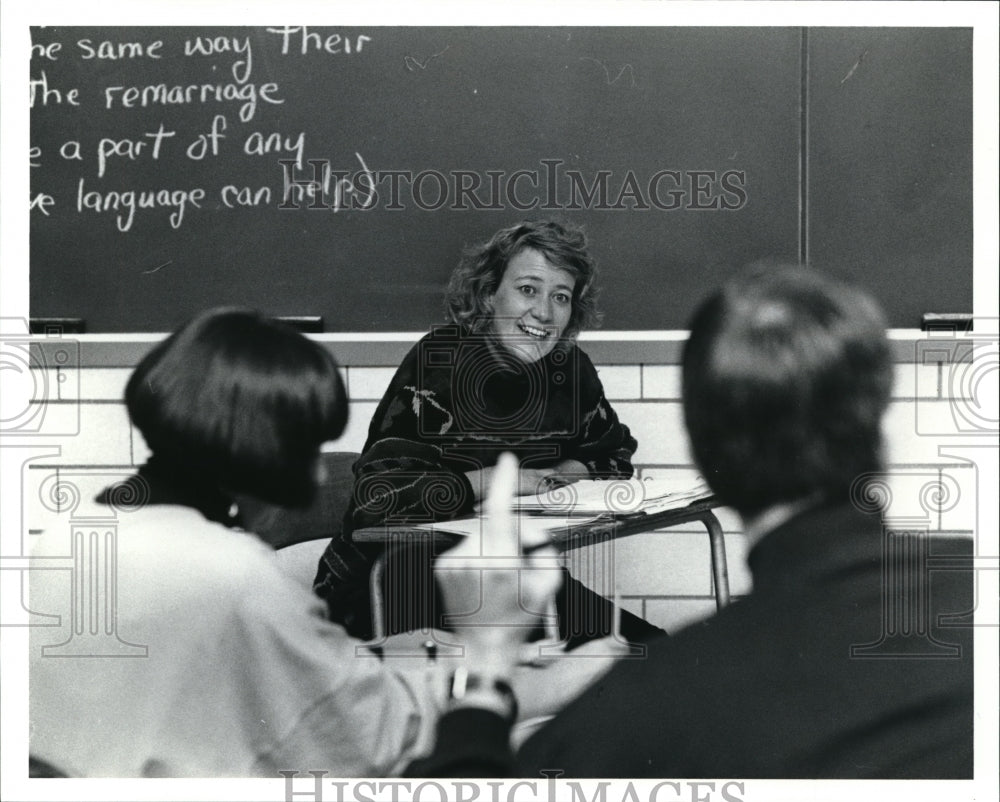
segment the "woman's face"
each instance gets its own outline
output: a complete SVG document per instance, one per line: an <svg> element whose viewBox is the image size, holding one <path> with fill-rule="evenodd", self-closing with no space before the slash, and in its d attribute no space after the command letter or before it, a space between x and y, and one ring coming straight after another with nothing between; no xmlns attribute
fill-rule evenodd
<svg viewBox="0 0 1000 802"><path fill-rule="evenodd" d="M525 362L533 362L542 358L552 350L564 332L571 318L575 279L569 271L551 264L540 251L525 249L516 254L509 262L499 286L491 299L493 311L493 329L506 349Z"/></svg>

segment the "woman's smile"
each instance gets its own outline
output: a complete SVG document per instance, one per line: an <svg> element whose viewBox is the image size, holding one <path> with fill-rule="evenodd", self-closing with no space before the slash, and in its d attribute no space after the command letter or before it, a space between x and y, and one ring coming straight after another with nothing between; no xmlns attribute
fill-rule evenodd
<svg viewBox="0 0 1000 802"><path fill-rule="evenodd" d="M549 262L541 252L531 249L525 249L513 257L508 264L498 288L491 298L493 313L493 329L505 348L524 362L534 362L544 357L553 349L565 330L572 314L576 279L570 272Z"/></svg>

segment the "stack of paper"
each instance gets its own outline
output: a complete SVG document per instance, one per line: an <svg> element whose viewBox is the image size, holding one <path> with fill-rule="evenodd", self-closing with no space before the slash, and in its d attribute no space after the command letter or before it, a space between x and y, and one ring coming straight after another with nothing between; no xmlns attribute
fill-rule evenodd
<svg viewBox="0 0 1000 802"><path fill-rule="evenodd" d="M611 515L624 515L638 513L653 513L686 507L698 500L712 496L712 492L702 478L689 476L679 480L655 478L620 480L583 480L539 494L514 498L514 510L521 515L518 522L523 540L533 543L540 539L539 532L569 531L587 522ZM482 536L485 531L484 517L476 516L462 519L417 525L412 528L466 536Z"/></svg>
<svg viewBox="0 0 1000 802"><path fill-rule="evenodd" d="M540 544L547 539L543 534L561 530L568 530L590 521L596 521L601 516L561 515L554 513L550 515L539 515L532 513L517 517L516 523L522 542L531 545ZM487 531L487 518L480 516L413 525L411 529L445 533L454 535L482 537Z"/></svg>
<svg viewBox="0 0 1000 802"><path fill-rule="evenodd" d="M649 478L643 479L584 480L550 490L542 494L515 498L515 509L522 513L557 517L576 516L592 517L604 514L628 514L640 512L650 513L685 507L698 500L712 496L712 492L701 477L680 479Z"/></svg>

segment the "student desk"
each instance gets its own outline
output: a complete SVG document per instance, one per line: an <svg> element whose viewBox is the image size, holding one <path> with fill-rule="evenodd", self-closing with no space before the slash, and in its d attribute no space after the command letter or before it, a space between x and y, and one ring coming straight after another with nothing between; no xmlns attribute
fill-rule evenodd
<svg viewBox="0 0 1000 802"><path fill-rule="evenodd" d="M729 603L729 581L724 539L721 526L713 511L722 505L715 497L698 500L685 507L654 512L608 513L597 518L589 518L578 524L564 525L548 530L553 543L560 551L697 521L703 524L709 536L711 561L717 609L721 609ZM357 543L382 543L388 545L373 565L371 577L371 593L373 616L373 630L376 641L385 637L382 587L387 556L394 545L419 544L440 548L457 543L464 536L447 530L449 522L441 522L440 529L405 525L385 525L354 530L352 537Z"/></svg>

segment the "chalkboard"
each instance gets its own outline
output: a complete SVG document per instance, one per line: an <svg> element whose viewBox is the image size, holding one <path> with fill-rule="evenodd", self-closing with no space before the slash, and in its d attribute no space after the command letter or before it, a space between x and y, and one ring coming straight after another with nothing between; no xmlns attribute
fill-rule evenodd
<svg viewBox="0 0 1000 802"><path fill-rule="evenodd" d="M973 216L972 171L972 29L817 28L809 31L810 151L810 261L820 269L831 266L869 288L889 306L897 325L915 326L922 313L972 312Z"/></svg>
<svg viewBox="0 0 1000 802"><path fill-rule="evenodd" d="M763 257L796 259L808 250L810 192L807 141L808 36L798 28L413 27L333 28L48 27L31 30L31 317L83 318L89 332L167 331L206 306L240 303L280 316L321 316L327 331L420 331L441 319L443 285L464 248L521 219L555 217L584 225L600 267L605 329L682 329L698 299L739 264ZM918 312L971 311L971 223L948 226L950 218L971 213L971 175L961 163L957 180L969 195L969 208L942 209L941 235L959 242L941 252L962 258L912 280L905 252L882 268L891 288L903 280L918 300L893 309L894 291L883 294L898 326L916 326ZM940 133L959 150L971 125L971 94L967 105L940 122ZM942 309L936 271L946 272L952 308ZM935 43L908 59L934 59ZM971 64L971 49L958 45L959 58Z"/></svg>

